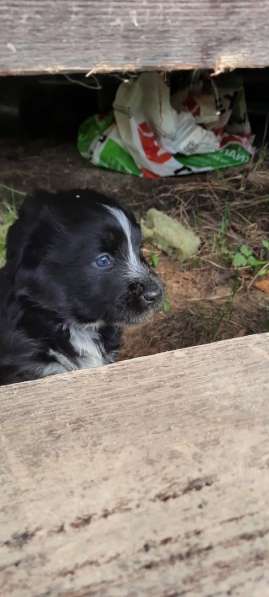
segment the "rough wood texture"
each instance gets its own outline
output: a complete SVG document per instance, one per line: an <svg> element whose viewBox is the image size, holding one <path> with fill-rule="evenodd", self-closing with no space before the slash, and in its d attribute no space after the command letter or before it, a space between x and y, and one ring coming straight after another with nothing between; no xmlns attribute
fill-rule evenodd
<svg viewBox="0 0 269 597"><path fill-rule="evenodd" d="M107 2L100 0L0 0L0 74L78 71L108 71L114 69L133 69L162 67L166 69L177 68L209 67L217 70L228 67L269 66L269 38L268 34L269 0L199 0L162 0L158 2L154 0L127 0Z"/></svg>
<svg viewBox="0 0 269 597"><path fill-rule="evenodd" d="M97 371L77 373L1 389L0 514L0 594L15 597L81 596L124 597L234 596L251 597L269 595L269 533L268 510L269 480L269 335L260 335L163 354L110 366Z"/></svg>

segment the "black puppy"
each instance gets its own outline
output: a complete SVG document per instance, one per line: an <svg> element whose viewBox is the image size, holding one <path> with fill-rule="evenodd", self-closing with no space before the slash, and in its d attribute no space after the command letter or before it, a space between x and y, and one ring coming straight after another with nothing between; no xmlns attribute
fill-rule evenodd
<svg viewBox="0 0 269 597"><path fill-rule="evenodd" d="M41 191L26 199L20 211L18 219L10 229L7 238L7 259L5 267L0 272L0 385L33 379L77 369L95 367L115 361L120 344L122 325L142 321L148 314L160 306L164 294L161 283L141 254L141 233L133 215L115 201L92 191L77 191L52 194Z"/></svg>

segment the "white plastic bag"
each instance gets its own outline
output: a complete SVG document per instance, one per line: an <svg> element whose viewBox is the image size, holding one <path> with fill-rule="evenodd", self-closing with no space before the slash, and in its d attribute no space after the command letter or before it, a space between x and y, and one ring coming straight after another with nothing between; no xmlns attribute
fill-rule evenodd
<svg viewBox="0 0 269 597"><path fill-rule="evenodd" d="M198 153L207 153L219 149L219 141L213 132L207 130L196 124L195 120L191 113L185 112L178 114L171 104L170 100L169 89L158 73L144 73L134 81L123 83L119 86L113 106L115 118L119 133L125 147L132 156L138 166L154 173L159 176L173 175L179 166L178 160L174 158L174 153L181 153L187 155Z"/></svg>
<svg viewBox="0 0 269 597"><path fill-rule="evenodd" d="M78 149L83 156L97 166L149 178L156 178L164 176L175 176L219 169L246 164L254 153L253 141L248 120L243 87L241 83L236 86L233 81L224 88L215 88L217 84L205 85L201 79L195 87L190 86L178 92L171 99L169 87L165 84L161 75L157 73L144 73L127 83L123 81L118 89L114 103L114 114L90 116L80 127L78 138Z"/></svg>

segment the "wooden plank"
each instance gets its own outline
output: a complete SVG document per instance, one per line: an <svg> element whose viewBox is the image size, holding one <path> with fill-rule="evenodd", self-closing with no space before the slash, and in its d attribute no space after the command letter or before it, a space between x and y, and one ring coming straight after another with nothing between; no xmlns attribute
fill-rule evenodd
<svg viewBox="0 0 269 597"><path fill-rule="evenodd" d="M83 371L72 374L0 389L1 411L0 492L0 594L15 597L39 597L52 596L79 597L92 595L109 596L222 596L233 595L245 597L267 595L269 583L269 529L268 516L269 474L269 334L228 341L120 363L90 372Z"/></svg>
<svg viewBox="0 0 269 597"><path fill-rule="evenodd" d="M221 70L227 67L262 67L269 65L269 38L268 34L269 0L199 0L159 0L144 0L140 3L136 0L114 0L110 2L91 0L0 0L0 74L80 72L94 71L129 70L147 68L179 69L203 67Z"/></svg>

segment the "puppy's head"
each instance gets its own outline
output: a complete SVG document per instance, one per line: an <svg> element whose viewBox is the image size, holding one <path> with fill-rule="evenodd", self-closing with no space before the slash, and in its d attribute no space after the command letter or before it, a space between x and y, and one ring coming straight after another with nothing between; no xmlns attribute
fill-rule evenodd
<svg viewBox="0 0 269 597"><path fill-rule="evenodd" d="M53 194L40 193L26 202L18 220L8 236L7 253L8 266L15 275L17 289L20 294L29 297L55 312L64 319L73 319L83 322L102 321L121 324L139 322L160 306L163 298L163 288L159 279L143 257L141 247L141 231L133 215L114 201L96 193L87 190Z"/></svg>

